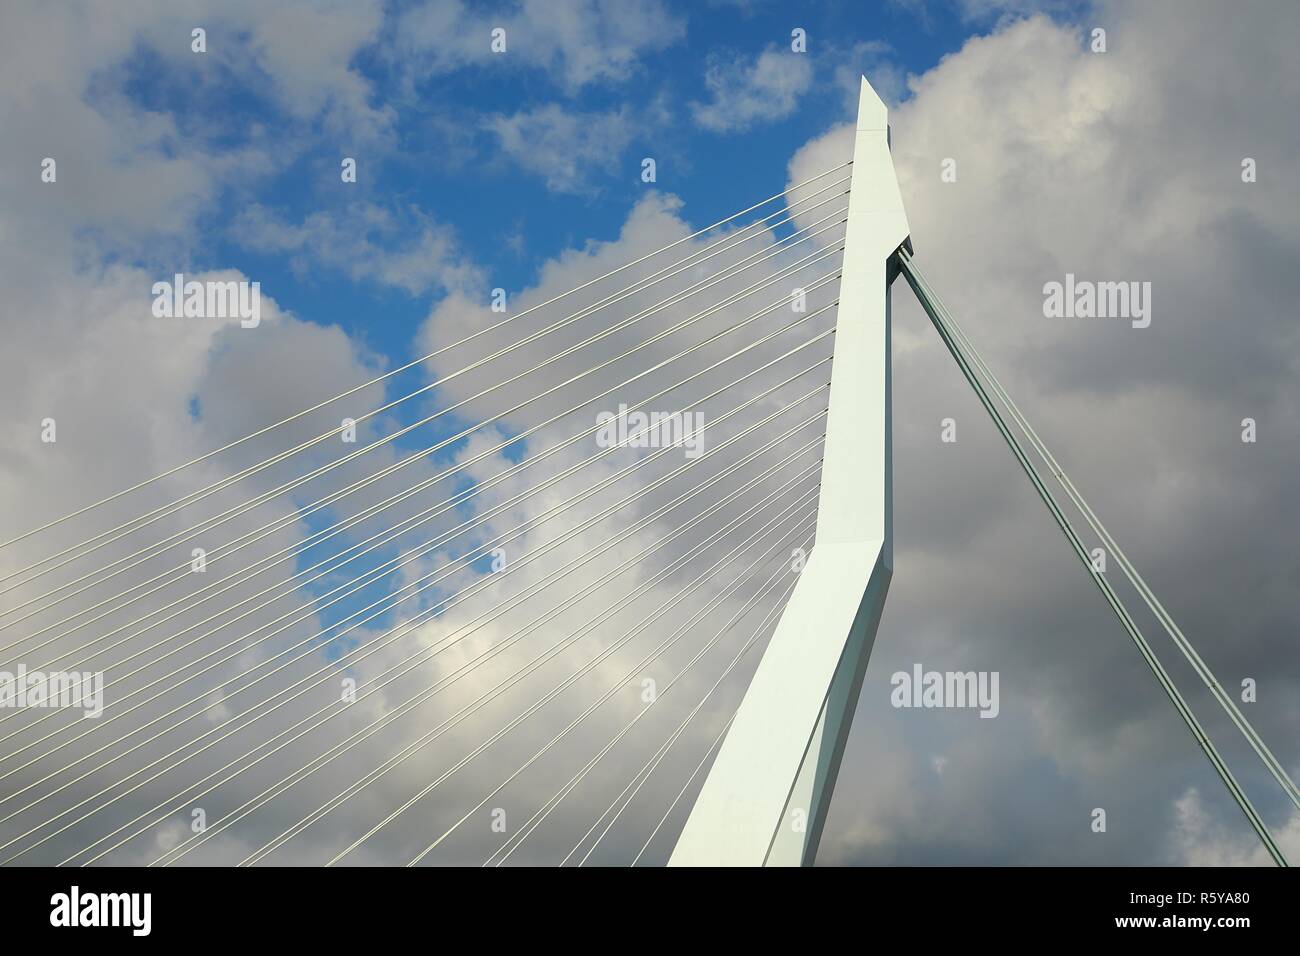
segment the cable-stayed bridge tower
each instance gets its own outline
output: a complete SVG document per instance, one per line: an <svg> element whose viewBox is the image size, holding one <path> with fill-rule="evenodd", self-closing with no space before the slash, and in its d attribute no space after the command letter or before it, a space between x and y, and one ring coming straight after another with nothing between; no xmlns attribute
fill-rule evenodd
<svg viewBox="0 0 1300 956"><path fill-rule="evenodd" d="M813 862L892 573L890 286L896 274L895 251L909 242L909 230L891 156L887 108L863 77L855 132L851 186L815 545L795 587L670 859L674 865L799 865Z"/></svg>
<svg viewBox="0 0 1300 956"><path fill-rule="evenodd" d="M1284 852L1087 547L1098 540L1297 810L1300 790L1128 559L917 266L891 155L887 108L863 79L851 159L573 286L481 324L454 341L193 458L0 541L0 672L101 674L97 720L81 720L73 699L56 708L16 701L14 682L0 678L0 863L179 862L194 853L249 865L306 857L328 865L364 860L501 865L525 853L564 864L662 861L682 825L669 861L678 865L797 865L813 863L893 570L891 462L891 282L901 275L1085 570L1275 863L1286 865ZM696 744L701 721L726 717L702 751ZM750 651L764 650L743 697L732 676L754 667ZM1083 522L1078 528L1047 486L1054 479ZM194 808L220 807L201 831L189 827ZM395 377L423 366L423 384L407 391Z"/></svg>

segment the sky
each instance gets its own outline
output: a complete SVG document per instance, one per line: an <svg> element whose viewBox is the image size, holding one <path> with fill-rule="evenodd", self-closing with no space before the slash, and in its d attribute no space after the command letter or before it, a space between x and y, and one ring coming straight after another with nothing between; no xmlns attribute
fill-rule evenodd
<svg viewBox="0 0 1300 956"><path fill-rule="evenodd" d="M702 384L680 398L713 422L750 396L754 405L714 434L783 413L730 448L753 456L751 496L705 488L690 501L712 516L591 602L562 606L588 580L678 527L680 512L634 524L683 493L666 455L614 490L641 489L633 510L585 528L613 500L603 492L543 524L548 509L650 454L624 449L518 503L537 476L522 471L400 537L380 555L412 561L329 608L309 602L352 576L335 568L313 583L293 576L331 553L326 545L275 563L277 552L421 481L420 493L346 531L349 544L498 474L618 406L728 357L741 341L708 342L704 323L620 357L693 309L676 304L569 357L560 351L661 298L647 290L468 375L451 374L617 288L600 286L550 306L547 300L671 242L699 252L695 231L847 161L860 75L890 104L893 151L918 263L1229 692L1254 679L1258 698L1241 706L1293 775L1300 771L1300 655L1296 650L1297 299L1296 96L1294 5L926 0L791 5L774 2L282 2L6 5L0 15L0 276L0 536L10 538L346 390L350 398L0 553L1 576L199 489L428 383L438 386L357 425L361 444L442 414L306 487L276 491L303 468L279 464L70 567L0 595L0 666L79 660L101 635L109 717L161 687L169 692L92 731L71 715L0 714L0 860L39 838L20 862L58 862L122 827L111 862L147 863L191 837L195 809L216 827L182 862L237 863L495 686L532 653L528 638L243 817L240 807L429 684L425 670L379 686L388 668L473 626L433 667L440 679L529 623L524 613L476 626L477 615L529 584L555 609L535 648L577 633L608 609L609 624L426 745L268 857L276 863L323 863L436 780L436 785L346 859L398 864L466 817L428 862L479 863L503 841L490 812L505 809L510 836L642 706L634 679L530 772L494 789L602 692L587 680L481 755L474 749L598 648L611 650L606 685L696 609L707 618L651 670L661 685L684 672L678 689L522 843L510 862L557 863L717 677L770 598L731 635L727 617L751 612L724 557L760 560L743 509L770 491L784 508L814 486L761 472L819 434L786 406L827 379L828 340L791 359L781 353L833 324L828 312L787 336L772 313L755 320L743 384L714 398ZM821 864L1264 864L1264 852L1030 489L905 286L894 285L895 572L819 854ZM166 589L72 631L60 615L115 593L107 584L21 623L12 607L263 492L269 503L198 539L209 549L289 515L241 556L267 558L266 577L235 574L225 604L287 579L284 596L217 630L189 607L145 633L133 621L185 593ZM725 723L755 658L729 676L590 858L608 864L631 859ZM1151 620L1139 619L1284 847L1300 856L1300 819ZM174 275L260 283L263 323L154 316L151 286ZM914 667L1000 674L1000 714L892 707L890 675ZM1044 285L1066 278L1150 283L1151 324L1045 315ZM524 522L539 522L505 550L507 560L554 548L498 584L486 556L346 635L319 632ZM206 793L226 765L336 701L340 674L372 694ZM776 243L836 210L833 203L755 238L777 267L835 247L837 224L794 249ZM545 575L623 528L631 534L589 570L552 585ZM439 612L369 658L339 661L423 609ZM119 588L189 559L186 540L115 579ZM398 463L402 467L324 510L293 512ZM693 356L624 390L622 380L690 345ZM247 691L246 678L301 646L302 659ZM454 346L494 322L494 288L521 320ZM275 710L222 738L230 720L262 697ZM691 650L714 629L730 641L688 672ZM666 859L679 811L647 850L647 863ZM792 516L768 539L787 552L804 532ZM577 443L549 460L553 475L595 450ZM439 611L434 602L479 583L480 599ZM739 322L762 302L745 299L708 319ZM332 441L295 460L323 467L341 452ZM715 528L701 563L672 564ZM208 747L160 772L203 729ZM665 615L624 647L615 639L658 611ZM186 642L160 663L154 643L175 632ZM330 681L300 698L292 690L320 670ZM809 295L813 311L832 301L833 284ZM471 536L450 538L458 523L483 519ZM606 360L579 388L565 379ZM603 404L568 409L603 388ZM737 295L758 276L719 285Z"/></svg>

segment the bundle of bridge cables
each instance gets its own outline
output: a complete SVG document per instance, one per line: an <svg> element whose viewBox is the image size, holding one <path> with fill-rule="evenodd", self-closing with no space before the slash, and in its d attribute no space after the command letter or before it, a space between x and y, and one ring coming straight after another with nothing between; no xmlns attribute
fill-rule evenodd
<svg viewBox="0 0 1300 956"><path fill-rule="evenodd" d="M1300 790L1193 646L1103 524L962 329L905 247L896 252L899 268L958 367L1070 545L1196 741L1277 866L1289 865L1281 848L1155 652L1045 482L1040 467L1051 475L1088 526L1118 563L1124 575L1296 808L1300 810ZM1038 466L1026 451L1025 444L1033 451Z"/></svg>

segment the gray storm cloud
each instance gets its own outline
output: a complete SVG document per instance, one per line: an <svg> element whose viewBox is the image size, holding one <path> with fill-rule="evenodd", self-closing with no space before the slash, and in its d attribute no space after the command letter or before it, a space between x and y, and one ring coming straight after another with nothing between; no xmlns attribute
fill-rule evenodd
<svg viewBox="0 0 1300 956"><path fill-rule="evenodd" d="M1300 764L1300 654L1296 654L1298 375L1295 166L1300 69L1290 49L1300 18L1291 5L1100 4L1083 22L1009 18L916 77L892 114L893 146L919 263L1107 524L1226 685L1259 682L1250 717L1293 773ZM894 287L896 571L821 850L821 863L1263 863L1262 851L1052 525L905 287ZM267 294L257 340L221 323L157 329L147 312L161 250L191 252L216 195L291 162L295 151L259 134L235 151L193 137L178 147L171 119L88 94L92 79L129 56L134 41L188 26L187 12L162 4L76 31L57 7L19 6L0 35L4 163L28 180L36 141L61 155L95 157L81 186L50 200L4 177L3 319L0 526L3 538L378 374L389 361L340 331L282 311ZM221 21L260 40L249 48L302 143L315 128L357 130L377 149L391 147L393 114L373 105L365 78L345 64L393 30L378 3L325 13L303 6L317 44L287 43L282 22L253 4L228 6ZM274 862L323 863L579 664L692 582L687 570L658 585L584 645L405 762L278 852ZM350 278L407 290L447 289L417 331L414 355L458 339L491 318L474 294L485 276L439 220L362 207L383 238L414 222L408 247L367 242ZM194 860L235 863L486 691L528 657L521 652L481 670L205 844ZM584 26L523 5L509 28L543 30L527 61L570 90L635 75L638 55L677 41L686 27L647 1L622 18L592 3ZM121 801L92 828L71 829L25 859L52 863L161 803L160 821L110 859L141 864L191 836L187 787L335 699L340 673L325 687ZM595 696L559 701L356 853L356 862L401 863L491 790ZM331 725L199 800L215 822L300 765L527 623L524 612L483 627L427 670L387 686ZM699 228L676 197L653 191L631 208L616 239L573 247L539 266L534 286L509 292L518 311ZM514 859L554 863L669 733L681 709L656 716ZM626 860L718 732L749 671L740 668L593 859ZM234 240L326 270L339 266L349 220L328 211L299 225L259 206L234 221ZM474 60L467 36L482 25L459 3L409 13L391 52L401 70L436 76ZM1042 288L1068 275L1152 283L1152 323L1045 317ZM1158 648L1285 845L1300 855L1300 822L1166 641ZM1000 674L998 714L890 706L890 675L915 666ZM498 798L514 820L526 818L639 707L636 682L559 751L554 770L521 779ZM219 725L245 706L228 682L327 623L312 612L265 647L245 648L209 676L193 734ZM410 653L464 629L505 593L494 586L349 671L361 687ZM634 458L626 449L591 471L494 517L475 540L510 530ZM846 160L847 125L791 150L792 183ZM461 463L565 406L563 392L477 434L454 455ZM490 820L481 814L447 845L440 862L481 863ZM606 496L508 546L508 560L547 543L610 502ZM528 170L563 193L574 181L577 156L530 154ZM473 401L458 421L507 410L535 391L525 381ZM500 363L513 375L598 327L594 321ZM528 447L541 448L619 406L614 398L550 425ZM358 508L437 473L422 461L354 498ZM642 337L629 329L558 369L565 375L630 347ZM594 573L630 557L675 525L667 518L629 537ZM255 631L311 595L299 588L222 637ZM497 120L501 140L547 116L559 130L574 117L537 111ZM320 495L399 457L385 450L321 484ZM54 414L68 440L34 453L32 423ZM214 464L168 483L165 501L227 474ZM168 736L113 766L134 772L182 742ZM478 515L538 480L521 474L481 497ZM397 587L455 559L441 548L402 570ZM590 603L563 613L553 633L574 633L603 608ZM316 655L266 685L272 696L325 662ZM553 560L574 559L612 531L580 533ZM485 382L476 376L438 390L439 401L469 399ZM301 440L339 423L325 414L297 424L283 440ZM47 760L4 781L2 795L32 782L56 765ZM448 515L400 541L407 549L464 519ZM301 521L276 532L265 549L290 546L310 529ZM241 468L283 445L255 444L221 466ZM513 463L495 452L467 470L481 480ZM684 709L721 668L675 689ZM465 350L428 364L435 377L480 354ZM1084 40L1093 24L1108 30L1108 52L1091 54ZM692 505L740 514L719 488ZM401 616L361 627L348 647L379 636ZM59 808L95 793L104 780L71 785ZM47 98L38 108L16 92L43 76ZM592 393L632 373L616 365L585 386ZM550 560L518 572L519 587L545 580ZM704 347L684 376L738 346ZM625 523L674 497L670 486L647 498ZM162 712L159 704L115 725L124 733ZM30 814L0 826L5 841L39 820ZM743 601L731 596L706 623L717 628ZM477 570L456 573L438 593L483 579ZM570 448L549 467L564 468L597 449ZM787 387L755 411L765 415L801 391ZM689 657L679 651L653 675L666 681ZM638 361L659 361L684 344L661 342ZM717 399L698 409L710 422L736 402ZM717 88L713 102L751 102L745 91ZM517 326L530 331L563 313L556 307ZM1244 417L1258 421L1258 442L1240 442ZM1242 183L1242 158L1257 160L1258 182ZM1093 809L1107 809L1108 832L1090 831ZM382 400L371 388L347 408L369 409ZM361 427L368 439L393 429L384 418ZM690 541L663 553L644 575L666 566ZM602 675L607 683L639 654L625 654ZM250 484L263 491L286 476L274 470ZM783 377L773 372L748 384L750 395ZM578 579L549 593L553 603L582 586ZM946 418L956 421L956 443L939 440ZM681 320L692 310L676 305L657 321ZM158 537L184 527L180 518L159 523ZM257 527L252 517L233 523L227 536ZM262 586L242 581L229 602Z"/></svg>

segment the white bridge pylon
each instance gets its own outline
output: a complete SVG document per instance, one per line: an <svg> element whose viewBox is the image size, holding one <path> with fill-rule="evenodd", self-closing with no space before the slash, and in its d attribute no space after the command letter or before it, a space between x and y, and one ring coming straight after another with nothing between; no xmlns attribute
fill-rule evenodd
<svg viewBox="0 0 1300 956"><path fill-rule="evenodd" d="M894 255L901 245L911 251L908 226L890 152L888 109L863 77L859 101L815 544L672 853L670 865L810 865L814 859L892 573L892 480L890 336L890 285L898 270Z"/></svg>

